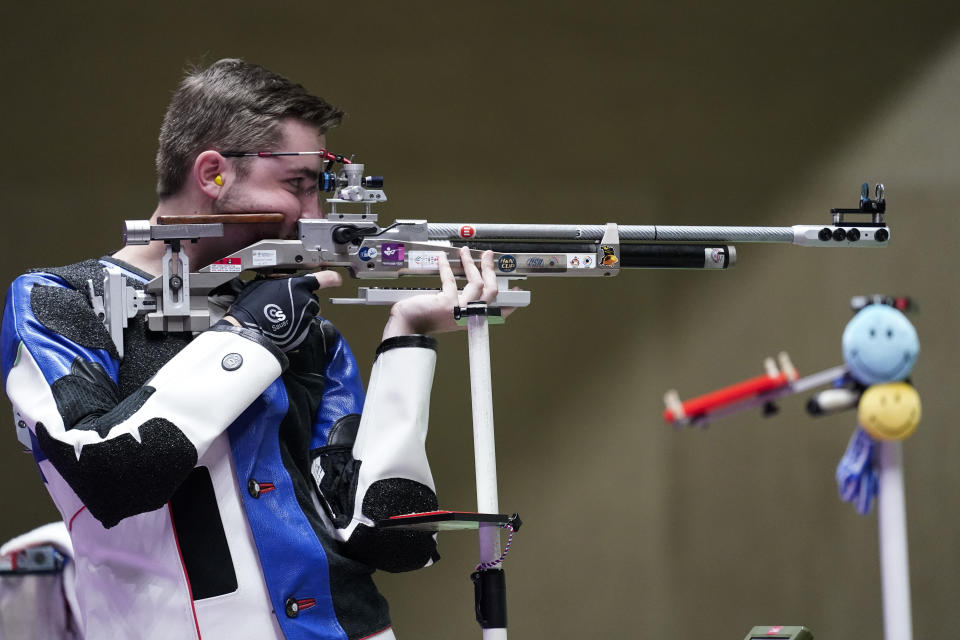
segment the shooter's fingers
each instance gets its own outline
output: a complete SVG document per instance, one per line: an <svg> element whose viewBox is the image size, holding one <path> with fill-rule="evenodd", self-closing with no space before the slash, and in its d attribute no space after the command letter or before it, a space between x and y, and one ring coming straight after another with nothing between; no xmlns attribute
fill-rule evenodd
<svg viewBox="0 0 960 640"><path fill-rule="evenodd" d="M465 305L470 302L479 300L483 289L483 281L480 273L467 247L461 247L460 252L460 257L467 283L464 287L461 296L461 305Z"/></svg>
<svg viewBox="0 0 960 640"><path fill-rule="evenodd" d="M317 284L315 291L321 289L339 286L342 284L342 277L337 271L319 271L307 275L315 277Z"/></svg>
<svg viewBox="0 0 960 640"><path fill-rule="evenodd" d="M456 304L457 299L457 286L454 274L444 253L439 253L439 274L441 281L441 296Z"/></svg>

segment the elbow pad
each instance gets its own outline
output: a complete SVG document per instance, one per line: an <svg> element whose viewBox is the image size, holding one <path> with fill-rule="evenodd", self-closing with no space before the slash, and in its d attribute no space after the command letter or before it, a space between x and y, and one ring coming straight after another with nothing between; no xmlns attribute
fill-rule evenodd
<svg viewBox="0 0 960 640"><path fill-rule="evenodd" d="M431 336L395 336L379 346L359 424L344 420L334 429L327 446L321 448L313 463L313 473L324 509L332 522L335 536L344 543L344 549L349 556L368 565L391 572L408 571L427 566L438 559L435 534L429 532L374 528L374 522L396 515L437 510L438 503L425 449L428 422L430 393L436 359L436 341Z"/></svg>

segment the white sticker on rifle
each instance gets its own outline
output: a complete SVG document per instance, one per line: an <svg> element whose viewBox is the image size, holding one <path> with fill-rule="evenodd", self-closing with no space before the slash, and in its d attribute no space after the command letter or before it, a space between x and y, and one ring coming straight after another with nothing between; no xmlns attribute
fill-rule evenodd
<svg viewBox="0 0 960 640"><path fill-rule="evenodd" d="M567 266L572 269L589 269L594 268L596 259L594 254L566 254Z"/></svg>
<svg viewBox="0 0 960 640"><path fill-rule="evenodd" d="M276 250L252 250L252 266L256 267L261 266L275 266L277 263Z"/></svg>
<svg viewBox="0 0 960 640"><path fill-rule="evenodd" d="M413 270L430 270L434 271L439 269L440 257L444 253L437 251L411 251L407 252L409 268Z"/></svg>
<svg viewBox="0 0 960 640"><path fill-rule="evenodd" d="M218 260L210 265L210 272L241 272L242 270L241 258L237 257L233 257L231 258L225 258Z"/></svg>
<svg viewBox="0 0 960 640"><path fill-rule="evenodd" d="M704 268L709 269L723 269L726 261L726 253L723 249L717 248L704 248L705 256Z"/></svg>

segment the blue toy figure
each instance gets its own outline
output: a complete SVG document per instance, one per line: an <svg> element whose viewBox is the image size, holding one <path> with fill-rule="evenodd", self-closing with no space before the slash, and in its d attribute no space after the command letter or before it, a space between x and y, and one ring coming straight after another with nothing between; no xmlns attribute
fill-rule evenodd
<svg viewBox="0 0 960 640"><path fill-rule="evenodd" d="M877 440L897 440L905 438L915 430L920 416L919 396L905 380L912 370L919 352L919 340L915 329L903 312L888 303L896 301L874 297L874 303L864 305L844 329L842 340L842 353L849 373L834 386L851 389L850 399L856 399L860 405L859 424L837 469L838 490L842 499L852 503L861 515L868 513L879 489L878 465L876 458ZM814 397L809 405L810 411L817 414L818 398ZM863 298L854 298L854 303L863 302ZM900 306L909 306L905 301Z"/></svg>
<svg viewBox="0 0 960 640"><path fill-rule="evenodd" d="M853 305L862 304L862 308L846 326L842 339L842 350L848 373L839 386L854 387L858 400L858 425L838 466L836 474L840 495L845 500L853 503L858 512L864 515L869 512L872 502L878 498L878 522L880 545L885 639L911 640L912 628L905 502L900 441L911 435L919 423L921 412L919 393L907 381L919 354L919 340L915 329L901 310L911 306L906 298L892 299L875 296L870 300L854 298ZM811 407L818 402L814 397Z"/></svg>
<svg viewBox="0 0 960 640"><path fill-rule="evenodd" d="M886 304L869 304L860 310L845 328L842 339L843 356L852 376L860 383L868 385L905 380L915 364L919 350L919 342L915 328L900 310Z"/></svg>

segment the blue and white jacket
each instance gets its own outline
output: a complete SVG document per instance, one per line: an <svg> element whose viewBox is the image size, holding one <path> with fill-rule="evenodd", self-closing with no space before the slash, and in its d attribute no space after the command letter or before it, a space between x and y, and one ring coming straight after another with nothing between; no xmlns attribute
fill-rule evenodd
<svg viewBox="0 0 960 640"><path fill-rule="evenodd" d="M8 290L0 340L3 385L13 405L18 438L32 452L44 481L70 531L76 559L77 593L86 638L266 638L351 640L392 637L387 605L370 578L376 567L396 572L421 567L437 559L434 537L428 533L375 530L373 521L390 515L436 509L436 495L423 447L437 343L427 336L404 336L385 341L378 350L365 400L355 357L331 323L317 319L304 346L286 355L246 329L209 330L196 336L149 332L140 317L125 330L122 360L84 293L90 281L96 295L102 295L103 267L120 268L134 284L145 282L150 276L122 263L106 258L24 274Z"/></svg>

